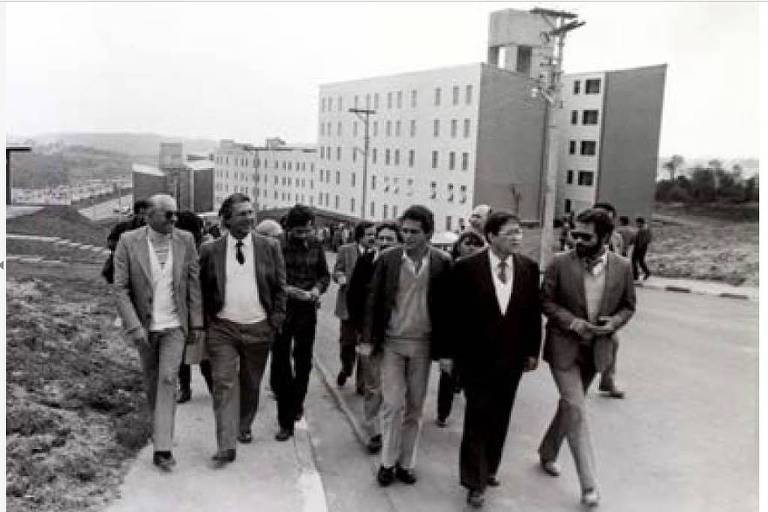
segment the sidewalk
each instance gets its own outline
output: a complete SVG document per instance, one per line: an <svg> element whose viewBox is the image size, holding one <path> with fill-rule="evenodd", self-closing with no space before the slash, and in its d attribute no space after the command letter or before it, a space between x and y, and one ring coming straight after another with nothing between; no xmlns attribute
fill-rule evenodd
<svg viewBox="0 0 768 512"><path fill-rule="evenodd" d="M237 444L237 460L222 469L213 469L211 457L216 451L213 413L211 401L197 366L192 366L192 400L177 407L174 453L178 465L169 473L162 473L152 463L152 445L145 447L138 455L120 488L121 498L110 504L106 512L166 512L170 511L205 512L217 510L231 512L250 512L259 510L274 512L327 512L323 485L314 463L306 420L296 423L295 437L286 442L276 442L273 437L277 430L275 403L263 391L253 430L254 441L250 444Z"/></svg>
<svg viewBox="0 0 768 512"><path fill-rule="evenodd" d="M689 293L716 296L727 298L750 300L755 301L759 301L759 288L747 286L735 286L719 282L698 280L679 278L668 278L652 275L647 281L638 281L637 286L652 289L664 290L672 292Z"/></svg>

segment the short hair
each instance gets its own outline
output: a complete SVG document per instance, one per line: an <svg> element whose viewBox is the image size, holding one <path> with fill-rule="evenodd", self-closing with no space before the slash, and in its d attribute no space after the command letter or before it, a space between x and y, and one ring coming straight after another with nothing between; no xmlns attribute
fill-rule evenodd
<svg viewBox="0 0 768 512"><path fill-rule="evenodd" d="M636 219L636 223L639 224L645 224L645 219L642 217L637 217Z"/></svg>
<svg viewBox="0 0 768 512"><path fill-rule="evenodd" d="M364 220L355 225L354 232L354 241L359 242L365 235L365 231L374 226L372 222Z"/></svg>
<svg viewBox="0 0 768 512"><path fill-rule="evenodd" d="M308 206L301 204L295 204L288 212L285 217L284 227L287 231L298 226L304 226L310 222L314 222L315 216L312 210Z"/></svg>
<svg viewBox="0 0 768 512"><path fill-rule="evenodd" d="M487 219L484 228L484 234L486 239L489 240L489 234L498 235L500 228L508 222L513 221L520 224L520 220L518 216L507 210L499 210L491 213Z"/></svg>
<svg viewBox="0 0 768 512"><path fill-rule="evenodd" d="M280 224L276 220L272 219L263 219L255 228L255 232L261 235L276 237L282 234L283 230Z"/></svg>
<svg viewBox="0 0 768 512"><path fill-rule="evenodd" d="M405 220L409 220L419 222L424 232L429 235L434 232L434 216L431 210L422 205L412 205L407 208L399 218L399 222L402 224Z"/></svg>
<svg viewBox="0 0 768 512"><path fill-rule="evenodd" d="M624 226L628 225L629 223L629 217L625 215L619 217L619 223Z"/></svg>
<svg viewBox="0 0 768 512"><path fill-rule="evenodd" d="M459 247L466 239L470 239L481 246L485 245L484 241L480 235L473 231L463 231L460 235L456 242L453 245L451 251L451 255L454 260L459 257Z"/></svg>
<svg viewBox="0 0 768 512"><path fill-rule="evenodd" d="M394 231L396 235L396 238L399 243L403 242L402 234L400 230L400 226L396 223L392 221L383 221L376 225L376 230L375 232L377 237L382 230L387 229Z"/></svg>
<svg viewBox="0 0 768 512"><path fill-rule="evenodd" d="M597 208L605 210L611 213L613 217L616 217L617 211L615 207L610 203L608 202L595 202L597 203L593 204L592 208Z"/></svg>
<svg viewBox="0 0 768 512"><path fill-rule="evenodd" d="M221 219L225 227L228 227L228 221L232 216L235 204L238 204L244 202L251 202L250 197L240 192L232 194L225 199L221 205L218 214Z"/></svg>
<svg viewBox="0 0 768 512"><path fill-rule="evenodd" d="M612 233L614 226L613 220L605 210L598 208L592 208L583 211L576 216L576 221L583 223L589 223L594 225L596 234L601 240Z"/></svg>
<svg viewBox="0 0 768 512"><path fill-rule="evenodd" d="M151 204L149 200L147 199L142 199L135 201L133 207L133 211L134 215L138 214L141 210L146 210L150 208Z"/></svg>

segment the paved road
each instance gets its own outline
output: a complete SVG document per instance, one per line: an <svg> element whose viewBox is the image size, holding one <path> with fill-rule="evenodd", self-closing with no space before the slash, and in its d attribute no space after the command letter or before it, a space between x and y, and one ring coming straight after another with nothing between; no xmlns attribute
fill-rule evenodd
<svg viewBox="0 0 768 512"><path fill-rule="evenodd" d="M131 193L127 195L123 195L120 199L116 198L81 209L79 211L82 215L92 220L101 220L107 218L111 218L118 217L114 210L120 207L124 208L127 207L132 208L133 204L133 197ZM127 218L124 214L122 218Z"/></svg>
<svg viewBox="0 0 768 512"><path fill-rule="evenodd" d="M758 341L758 307L755 302L638 289L639 311L623 333L619 361L619 379L629 396L623 401L602 398L593 392L590 397L589 412L603 499L601 509L621 512L757 510L758 429L757 425ZM458 457L464 400L458 397L447 429L439 429L434 425L437 370L435 366L425 411L425 422L417 469L420 479L415 487L395 485L383 491L374 485L376 457L369 457L358 443L356 450L348 447L355 439L350 428L333 419L342 413L327 404L327 397L309 408L308 418L331 511L357 510L362 502L367 512L393 510L414 512L464 510L465 493L458 485ZM519 390L500 473L502 487L490 490L484 511L578 511L578 483L568 449L561 451L562 477L553 480L538 470L536 448L556 406L557 395L546 363L537 371L524 378ZM335 293L334 286L324 299L315 353L334 375L338 370L337 321L332 315ZM359 400L349 385L341 392L354 411L360 411ZM359 497L365 492L371 493L368 502Z"/></svg>

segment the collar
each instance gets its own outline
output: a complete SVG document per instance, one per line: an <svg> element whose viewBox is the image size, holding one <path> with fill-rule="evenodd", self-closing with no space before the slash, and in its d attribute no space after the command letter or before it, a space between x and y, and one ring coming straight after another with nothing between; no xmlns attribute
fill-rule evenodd
<svg viewBox="0 0 768 512"><path fill-rule="evenodd" d="M155 230L148 225L147 226L147 236L153 243L165 240L166 241L170 241L172 237L173 232L166 234L161 233Z"/></svg>
<svg viewBox="0 0 768 512"><path fill-rule="evenodd" d="M582 259L583 262L587 271L594 276L600 275L603 271L607 263L608 255L609 250L604 250L600 256L591 259L585 258Z"/></svg>
<svg viewBox="0 0 768 512"><path fill-rule="evenodd" d="M430 253L429 247L427 247L427 249L423 258L421 259L422 263L426 263L429 259ZM408 260L413 261L407 254L407 250L403 249L403 254L402 259L404 260Z"/></svg>
<svg viewBox="0 0 768 512"><path fill-rule="evenodd" d="M250 232L241 240L243 243L243 247L250 248L252 244L252 237ZM228 241L227 242L228 246L234 247L238 240L228 232L227 237Z"/></svg>
<svg viewBox="0 0 768 512"><path fill-rule="evenodd" d="M493 269L497 269L502 260L495 254L493 250L489 248L488 251L489 256L491 265ZM513 265L513 255L511 254L504 260L507 265L507 268L511 269Z"/></svg>

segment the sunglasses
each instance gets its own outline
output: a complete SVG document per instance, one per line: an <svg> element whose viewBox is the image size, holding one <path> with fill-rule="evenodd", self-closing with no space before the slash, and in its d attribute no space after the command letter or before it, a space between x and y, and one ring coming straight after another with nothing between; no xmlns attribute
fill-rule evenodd
<svg viewBox="0 0 768 512"><path fill-rule="evenodd" d="M166 219L169 220L173 219L174 217L178 217L178 211L166 211L165 214L164 213Z"/></svg>
<svg viewBox="0 0 768 512"><path fill-rule="evenodd" d="M576 240L582 240L587 242L591 241L594 237L594 235L590 233L578 232L571 231L571 236Z"/></svg>

